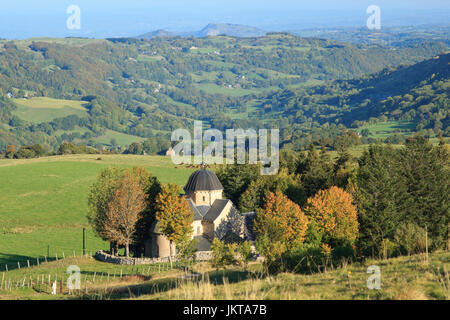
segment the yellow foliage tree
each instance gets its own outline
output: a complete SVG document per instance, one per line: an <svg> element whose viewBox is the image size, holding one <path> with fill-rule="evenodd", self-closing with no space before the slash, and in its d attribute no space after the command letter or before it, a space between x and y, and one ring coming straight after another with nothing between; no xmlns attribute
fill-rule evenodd
<svg viewBox="0 0 450 320"><path fill-rule="evenodd" d="M319 190L315 196L308 199L305 209L305 213L315 222L319 232L322 232L327 240L347 241L353 244L358 236L358 230L357 211L351 195L342 189L334 186L326 190Z"/></svg>
<svg viewBox="0 0 450 320"><path fill-rule="evenodd" d="M270 241L280 241L286 249L289 249L304 242L304 240L308 225L308 219L299 206L283 194L280 192L273 193L269 192L266 197L265 205L263 209L258 209L256 218L254 224L254 229L257 235L262 236L267 235Z"/></svg>
<svg viewBox="0 0 450 320"><path fill-rule="evenodd" d="M180 196L181 190L179 186L170 183L162 186L161 190L156 199L156 210L155 217L160 223L162 232L172 244L173 242L177 243L184 240L191 235L193 231L192 227L193 219L193 214L187 202L184 197ZM170 247L172 250L172 245Z"/></svg>

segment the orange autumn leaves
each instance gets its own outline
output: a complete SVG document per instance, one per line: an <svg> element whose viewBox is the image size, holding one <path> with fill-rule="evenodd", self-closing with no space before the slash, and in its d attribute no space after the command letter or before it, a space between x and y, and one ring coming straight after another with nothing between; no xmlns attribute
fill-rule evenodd
<svg viewBox="0 0 450 320"><path fill-rule="evenodd" d="M132 241L136 224L140 217L141 213L146 208L146 196L140 184L138 177L129 171L125 171L123 177L119 180L117 189L116 189L113 200L110 203L105 217L104 232L108 238L120 244L125 246L125 252L126 256L129 256L129 246Z"/></svg>
<svg viewBox="0 0 450 320"><path fill-rule="evenodd" d="M313 197L308 199L305 209L306 214L315 221L319 232L322 232L326 238L341 241L346 241L353 243L356 239L358 235L358 230L357 211L350 194L340 188L334 186L327 190L321 190Z"/></svg>
<svg viewBox="0 0 450 320"><path fill-rule="evenodd" d="M287 247L292 247L301 244L304 240L308 224L308 219L297 204L288 199L285 195L280 192L273 193L269 192L266 197L266 202L264 208L257 211L257 216L254 225L254 229L257 234L270 236L269 237L271 241L280 241Z"/></svg>
<svg viewBox="0 0 450 320"><path fill-rule="evenodd" d="M279 192L274 193L270 192L267 194L264 208L257 211L257 215L254 225L255 232L259 235L268 235L271 241L281 241L288 248L292 248L303 243L308 229L308 224L313 220L319 232L323 234L325 239L332 239L348 241L352 243L356 240L358 233L357 213L356 208L353 204L351 195L336 186L329 189L319 191L315 196L308 199L304 211L296 204L283 194Z"/></svg>
<svg viewBox="0 0 450 320"><path fill-rule="evenodd" d="M156 219L160 222L162 231L169 241L173 241L177 243L187 236L190 236L192 232L193 214L187 202L184 198L179 196L181 190L179 186L170 183L166 185L163 185L160 193L156 199Z"/></svg>

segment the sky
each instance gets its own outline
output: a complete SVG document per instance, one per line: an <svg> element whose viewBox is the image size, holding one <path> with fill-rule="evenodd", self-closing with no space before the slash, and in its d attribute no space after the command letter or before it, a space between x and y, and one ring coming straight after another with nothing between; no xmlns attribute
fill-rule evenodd
<svg viewBox="0 0 450 320"><path fill-rule="evenodd" d="M448 24L450 20L450 0L368 0L250 0L165 0L161 1L149 0L0 0L0 38L15 39L49 36L55 37L76 36L99 38L110 37L133 36L160 29L176 32L194 31L199 30L209 23L232 23L254 26L267 31L288 31L313 28L352 27L364 27L369 16L366 12L368 5L378 5L381 10L381 27L429 24ZM80 7L80 29L67 29L67 21L71 15L67 13L67 9L71 4Z"/></svg>

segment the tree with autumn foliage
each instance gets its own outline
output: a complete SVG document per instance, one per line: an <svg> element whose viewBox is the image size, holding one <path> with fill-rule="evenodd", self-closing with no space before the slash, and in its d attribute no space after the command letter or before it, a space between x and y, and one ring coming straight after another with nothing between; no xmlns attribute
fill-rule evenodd
<svg viewBox="0 0 450 320"><path fill-rule="evenodd" d="M351 195L339 187L334 186L326 190L319 190L314 197L310 197L307 201L305 212L308 216L315 224L318 231L323 234L325 242L330 245L337 244L341 245L347 243L353 244L358 236L358 228L357 211Z"/></svg>
<svg viewBox="0 0 450 320"><path fill-rule="evenodd" d="M91 187L90 192L88 195L88 212L87 217L95 233L105 241L110 241L111 254L116 255L117 253L117 244L108 237L105 231L106 216L109 209L109 205L113 200L118 187L118 183L121 178L123 173L121 168L117 167L103 168L94 184Z"/></svg>
<svg viewBox="0 0 450 320"><path fill-rule="evenodd" d="M261 237L266 235L268 237L270 242L278 242L282 243L286 250L303 243L308 225L308 219L297 204L293 202L286 196L280 192L273 193L269 192L266 197L264 209L258 209L254 224L254 230L257 235Z"/></svg>
<svg viewBox="0 0 450 320"><path fill-rule="evenodd" d="M139 182L138 176L134 175L133 172L125 171L123 176L120 180L113 199L109 206L106 216L104 230L105 233L108 238L115 241L120 245L125 245L125 255L129 258L129 247L134 235L136 228L136 224L146 206L146 196Z"/></svg>
<svg viewBox="0 0 450 320"><path fill-rule="evenodd" d="M155 217L160 223L161 230L164 235L170 242L170 250L172 250L172 243L177 244L191 237L193 231L192 227L193 219L193 214L187 202L184 197L180 196L181 192L181 188L175 184L170 183L161 186L161 191L156 198ZM172 257L172 252L169 253Z"/></svg>
<svg viewBox="0 0 450 320"><path fill-rule="evenodd" d="M156 195L160 190L158 178L152 176L145 168L140 167L136 167L128 169L123 169L119 167L109 167L102 170L92 186L88 195L88 211L87 218L93 228L94 232L104 240L110 242L111 254L116 255L118 251L118 243L109 237L105 231L105 227L107 223L106 216L111 204L114 199L121 180L126 172L134 176L138 182L140 187L146 194L146 201L148 204L140 216L139 220L136 224L136 231L133 237L133 246L135 250L135 256L139 256L142 251L143 244L148 235L148 230L154 218L154 206Z"/></svg>

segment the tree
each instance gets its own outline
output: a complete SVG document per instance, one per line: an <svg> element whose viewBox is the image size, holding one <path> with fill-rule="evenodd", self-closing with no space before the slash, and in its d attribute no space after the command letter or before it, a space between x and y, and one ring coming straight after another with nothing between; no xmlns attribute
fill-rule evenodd
<svg viewBox="0 0 450 320"><path fill-rule="evenodd" d="M140 181L140 185L146 194L146 200L147 206L142 213L136 225L136 231L134 237L134 242L133 247L135 256L140 256L143 251L144 246L144 242L148 239L148 233L150 228L152 224L155 220L155 216L156 198L161 191L161 184L159 180L144 169L139 167L134 169L134 174L138 176Z"/></svg>
<svg viewBox="0 0 450 320"><path fill-rule="evenodd" d="M239 209L244 212L254 211L258 208L262 208L264 205L265 197L268 192L280 192L285 193L289 188L295 184L294 178L289 174L287 169L283 168L277 175L273 175L261 176L255 180L251 182L246 191L240 196L239 201Z"/></svg>
<svg viewBox="0 0 450 320"><path fill-rule="evenodd" d="M91 187L90 192L88 195L88 212L87 217L89 222L92 226L95 233L104 240L111 242L111 252L113 255L117 254L117 249L107 234L105 228L106 218L110 203L112 202L119 184L119 181L123 174L122 170L118 167L111 167L109 168L102 169L96 181Z"/></svg>
<svg viewBox="0 0 450 320"><path fill-rule="evenodd" d="M125 253L126 257L129 257L129 247L134 235L136 223L139 219L142 212L146 208L145 194L140 185L138 178L129 171L125 171L124 176L120 180L112 202L108 205L108 210L106 214L105 225L105 234L111 239L115 241L119 244L125 246Z"/></svg>
<svg viewBox="0 0 450 320"><path fill-rule="evenodd" d="M116 147L118 146L118 142L116 138L111 138L110 140L110 144L112 147Z"/></svg>
<svg viewBox="0 0 450 320"><path fill-rule="evenodd" d="M244 241L238 245L238 251L240 256L240 260L241 262L244 266L245 270L247 270L248 264L251 260L253 258L253 254L251 246L251 243L248 241Z"/></svg>
<svg viewBox="0 0 450 320"><path fill-rule="evenodd" d="M402 182L405 186L402 199L401 212L402 220L416 223L419 227L423 228L427 227L434 240L434 247L444 247L445 241L448 235L448 225L450 221L450 172L449 168L450 162L450 156L443 146L434 147L428 140L419 136L408 140L405 147L400 152L400 162L399 171Z"/></svg>
<svg viewBox="0 0 450 320"><path fill-rule="evenodd" d="M184 197L180 196L181 190L179 186L171 183L162 186L161 191L156 198L156 212L155 217L160 223L162 232L170 242L170 250L172 251L172 242L176 244L183 240L187 235L191 235L193 231L192 227L193 219L193 214L187 202ZM172 252L170 254L172 257Z"/></svg>
<svg viewBox="0 0 450 320"><path fill-rule="evenodd" d="M197 249L196 247L198 240L194 238L192 240L189 234L185 234L181 239L179 239L176 245L177 251L177 258L180 263L184 266L186 271L189 262L195 262Z"/></svg>
<svg viewBox="0 0 450 320"><path fill-rule="evenodd" d="M15 155L17 151L15 146L13 145L9 145L6 150L6 152L5 157L10 159L14 158Z"/></svg>
<svg viewBox="0 0 450 320"><path fill-rule="evenodd" d="M215 238L212 243L211 249L212 253L212 258L211 262L212 266L216 268L217 271L220 268L235 264L236 260L235 254L237 247L237 243L226 243L216 238Z"/></svg>
<svg viewBox="0 0 450 320"><path fill-rule="evenodd" d="M279 192L274 193L269 192L266 197L265 205L263 209L258 209L254 223L254 230L257 236L262 236L267 235L272 242L280 241L288 250L300 244L304 241L308 225L308 219L299 206L287 198L286 196Z"/></svg>
<svg viewBox="0 0 450 320"><path fill-rule="evenodd" d="M395 232L394 239L398 247L406 252L408 256L415 252L419 253L425 251L425 238L426 230L413 223L402 223Z"/></svg>
<svg viewBox="0 0 450 320"><path fill-rule="evenodd" d="M143 147L141 143L137 142L133 142L129 147L127 151L127 153L131 154L140 155L143 153Z"/></svg>
<svg viewBox="0 0 450 320"><path fill-rule="evenodd" d="M354 181L353 186L354 191L353 195L358 208L359 236L359 246L363 253L367 255L380 252L381 246L381 241L386 238L392 239L396 228L401 220L399 213L399 202L404 184L400 183L398 176L399 170L399 154L393 147L389 146L372 145L363 154L359 161L359 168Z"/></svg>
<svg viewBox="0 0 450 320"><path fill-rule="evenodd" d="M315 196L308 199L305 209L305 213L315 222L316 227L324 236L324 240L330 244L337 244L354 243L358 235L358 229L357 212L356 208L353 204L353 200L350 194L339 188L334 186L326 190L320 190Z"/></svg>
<svg viewBox="0 0 450 320"><path fill-rule="evenodd" d="M316 151L313 145L310 145L309 150L306 156L302 154L297 161L297 172L300 176L303 187L306 193L306 197L310 197L316 194L320 189L325 189L331 186L333 177L333 165L324 147L320 153L320 154Z"/></svg>
<svg viewBox="0 0 450 320"><path fill-rule="evenodd" d="M242 194L246 191L251 182L255 180L259 175L259 167L256 165L243 164L239 165L233 165L223 166L219 168L216 173L217 176L224 188L224 195L234 203L239 203L239 199Z"/></svg>

